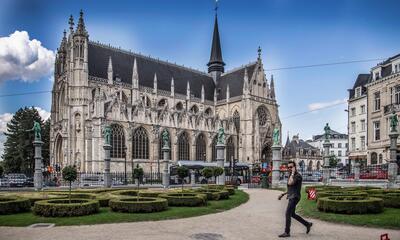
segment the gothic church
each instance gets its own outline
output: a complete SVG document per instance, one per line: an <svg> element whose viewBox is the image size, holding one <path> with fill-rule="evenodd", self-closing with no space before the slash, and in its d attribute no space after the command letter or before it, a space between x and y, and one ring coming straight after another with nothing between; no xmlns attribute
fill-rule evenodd
<svg viewBox="0 0 400 240"><path fill-rule="evenodd" d="M89 40L89 35L86 29L82 11L75 29L72 15L69 20L69 34L65 32L56 56L54 82L52 94L50 149L51 164L62 167L75 164L80 172L103 171L104 157L104 140L102 131L106 125L111 125L111 171L123 171L126 162L128 170L134 165L139 164L147 169L151 167L155 169L161 157L161 134L165 129L169 132L171 151L170 157L173 163L180 160L207 161L216 161L217 130L221 127L225 129L226 160L237 159L241 162L252 164L271 160L272 131L275 127L281 129L273 77L268 81L264 72L260 47L256 61L225 72L221 48L217 17L215 19L210 58L208 64L208 73L199 71L164 61Z"/></svg>

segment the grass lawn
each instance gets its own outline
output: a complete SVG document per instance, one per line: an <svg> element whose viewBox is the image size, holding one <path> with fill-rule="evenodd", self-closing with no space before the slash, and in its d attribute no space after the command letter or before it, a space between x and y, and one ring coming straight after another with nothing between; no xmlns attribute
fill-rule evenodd
<svg viewBox="0 0 400 240"><path fill-rule="evenodd" d="M248 201L249 195L241 190L236 190L236 194L230 196L229 200L213 201L209 201L207 206L199 207L169 207L167 211L152 213L120 213L111 211L110 208L100 208L100 212L92 215L75 217L42 217L34 215L32 212L9 215L0 215L0 226L27 226L36 223L53 223L59 226L64 225L81 225L90 224L113 223L125 222L148 221L154 221L170 219L185 218L221 212L238 206Z"/></svg>
<svg viewBox="0 0 400 240"><path fill-rule="evenodd" d="M400 229L400 209L392 208L385 208L383 213L377 214L369 214L351 215L343 214L327 213L318 211L316 205L316 201L307 200L307 194L305 193L303 187L302 192L302 197L297 209L302 216L320 219L322 220L355 225L368 226L382 228Z"/></svg>

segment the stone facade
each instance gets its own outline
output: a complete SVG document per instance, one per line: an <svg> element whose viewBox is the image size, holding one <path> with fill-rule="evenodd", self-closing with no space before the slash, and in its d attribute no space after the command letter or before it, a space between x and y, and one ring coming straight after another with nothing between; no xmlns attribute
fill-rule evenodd
<svg viewBox="0 0 400 240"><path fill-rule="evenodd" d="M290 161L294 161L297 165L300 171L304 171L321 170L322 168L323 162L320 150L317 148L311 145L307 142L299 138L299 134L293 136L291 142L288 137L286 143L284 147L282 156L284 164Z"/></svg>
<svg viewBox="0 0 400 240"><path fill-rule="evenodd" d="M272 132L275 127L281 129L273 77L269 83L264 72L260 49L257 61L224 73L222 54L216 55L214 45L220 52L217 18L215 20L213 44L208 73L203 72L91 41L81 13L76 30L71 16L69 34L65 32L56 56L54 84L52 94L50 151L51 164L61 166L76 165L80 171L103 171L104 167L103 133L105 126L112 126L111 148L111 171L123 171L125 164L129 172L133 165L140 164L147 169L159 169L159 163L161 158L160 141L162 131L167 130L170 136L171 160L194 160L211 161L215 160L216 135L219 128L223 127L226 134L225 142L226 146L225 158L237 159L241 162L254 163L271 160Z"/></svg>
<svg viewBox="0 0 400 240"><path fill-rule="evenodd" d="M331 130L330 134L330 155L335 155L339 161L338 160L338 164L340 163L344 165L348 165L348 136L345 134L343 134L333 130ZM308 140L307 143L319 149L322 155L324 155L324 148L323 144L325 140L324 136L325 135L322 134L318 135L313 135L312 140Z"/></svg>

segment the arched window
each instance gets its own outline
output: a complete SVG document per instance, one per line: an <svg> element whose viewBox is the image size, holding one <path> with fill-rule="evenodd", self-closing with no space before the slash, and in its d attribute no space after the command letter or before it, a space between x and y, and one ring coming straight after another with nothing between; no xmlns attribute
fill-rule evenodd
<svg viewBox="0 0 400 240"><path fill-rule="evenodd" d="M371 155L371 164L377 164L377 153L376 152L372 152Z"/></svg>
<svg viewBox="0 0 400 240"><path fill-rule="evenodd" d="M317 163L317 167L316 167L319 172L321 165L320 161L319 160Z"/></svg>
<svg viewBox="0 0 400 240"><path fill-rule="evenodd" d="M228 162L232 160L232 158L234 158L235 154L234 156L235 150L235 146L233 141L233 137L232 136L228 138L226 142L226 161L228 161Z"/></svg>
<svg viewBox="0 0 400 240"><path fill-rule="evenodd" d="M178 160L190 160L190 154L189 141L189 137L187 133L185 132L184 132L180 134L178 138Z"/></svg>
<svg viewBox="0 0 400 240"><path fill-rule="evenodd" d="M302 159L299 163L300 170L303 171L305 164L303 160Z"/></svg>
<svg viewBox="0 0 400 240"><path fill-rule="evenodd" d="M166 99L162 98L164 99L161 99L158 103L158 107L164 107L166 104Z"/></svg>
<svg viewBox="0 0 400 240"><path fill-rule="evenodd" d="M161 131L159 137L159 159L163 159L163 154L162 150L164 142L163 143L162 135L164 131L167 131L168 133L169 138L168 139L168 144L171 149L171 136L168 130L164 129L166 130ZM169 157L171 157L170 155Z"/></svg>
<svg viewBox="0 0 400 240"><path fill-rule="evenodd" d="M211 108L207 108L205 111L205 115L208 116L212 116L212 109Z"/></svg>
<svg viewBox="0 0 400 240"><path fill-rule="evenodd" d="M148 136L146 130L142 127L140 127L136 129L135 128L132 139L133 147L133 159L149 159L149 141Z"/></svg>
<svg viewBox="0 0 400 240"><path fill-rule="evenodd" d="M233 121L236 128L237 133L239 133L240 129L240 115L238 111L236 109L233 115Z"/></svg>
<svg viewBox="0 0 400 240"><path fill-rule="evenodd" d="M206 142L204 134L201 134L197 137L196 142L196 159L194 160L198 160L205 161L206 159Z"/></svg>
<svg viewBox="0 0 400 240"><path fill-rule="evenodd" d="M216 148L217 142L218 138L217 140L217 135L213 138L212 145L212 161L216 161L217 159L217 153Z"/></svg>
<svg viewBox="0 0 400 240"><path fill-rule="evenodd" d="M267 110L265 107L259 107L257 110L258 117L259 123L260 126L264 126L266 125L269 118Z"/></svg>
<svg viewBox="0 0 400 240"><path fill-rule="evenodd" d="M144 106L147 107L151 107L151 102L150 98L146 96L142 96L142 101Z"/></svg>
<svg viewBox="0 0 400 240"><path fill-rule="evenodd" d="M117 124L112 124L111 127L111 135L110 139L111 145L110 157L113 158L124 158L125 156L125 139L124 134L123 127Z"/></svg>
<svg viewBox="0 0 400 240"><path fill-rule="evenodd" d="M311 160L310 159L307 170L310 171L312 171L312 168L313 164Z"/></svg>
<svg viewBox="0 0 400 240"><path fill-rule="evenodd" d="M195 114L198 113L199 109L198 109L197 105L193 105L190 110L191 112Z"/></svg>
<svg viewBox="0 0 400 240"><path fill-rule="evenodd" d="M383 160L383 155L381 154L379 154L379 164L382 164Z"/></svg>
<svg viewBox="0 0 400 240"><path fill-rule="evenodd" d="M183 110L183 106L182 102L179 102L177 103L175 108L177 108L175 109L179 111Z"/></svg>

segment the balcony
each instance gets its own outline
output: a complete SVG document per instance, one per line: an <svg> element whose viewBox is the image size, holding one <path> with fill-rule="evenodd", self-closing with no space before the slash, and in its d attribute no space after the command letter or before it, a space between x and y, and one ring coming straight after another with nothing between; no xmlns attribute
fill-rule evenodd
<svg viewBox="0 0 400 240"><path fill-rule="evenodd" d="M390 104L385 106L384 107L384 115L387 115L392 113L393 112L399 112L400 110L400 104Z"/></svg>

